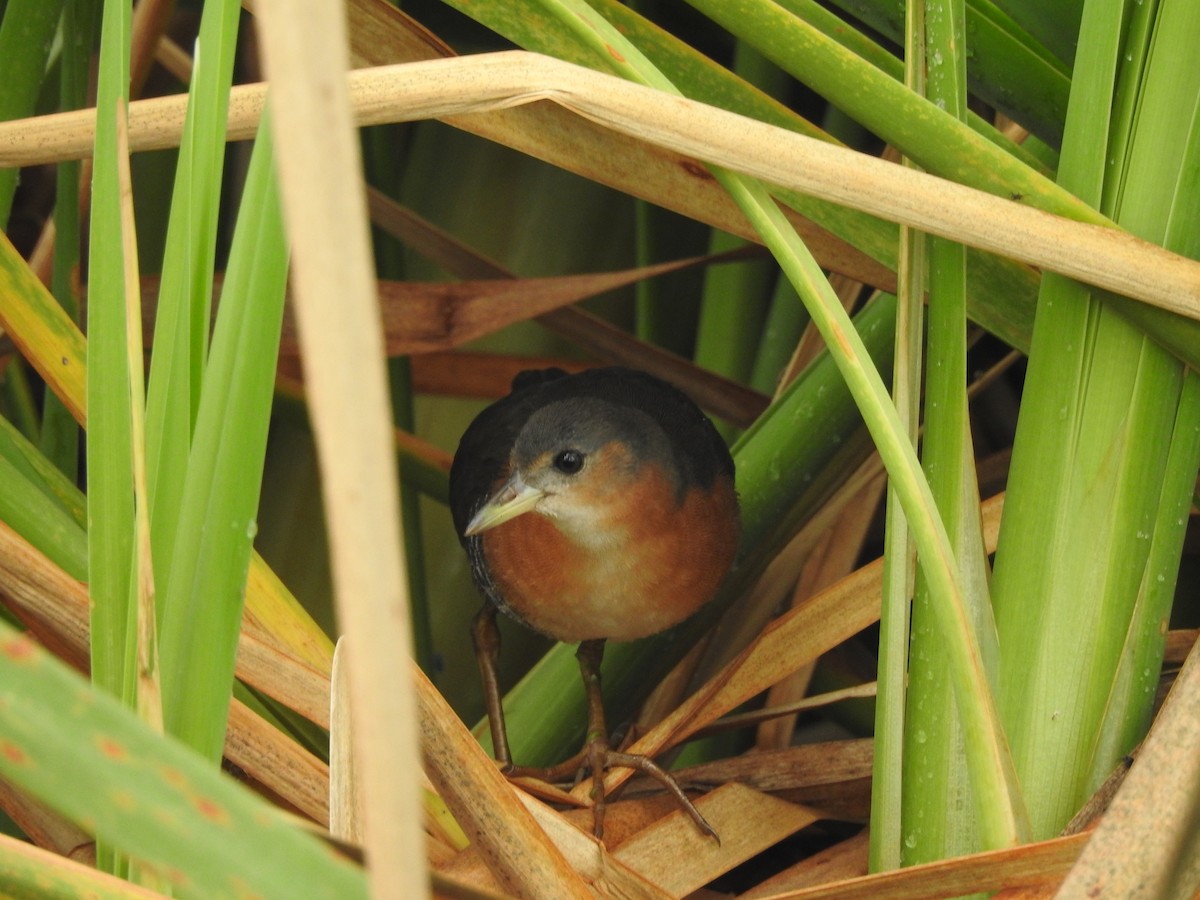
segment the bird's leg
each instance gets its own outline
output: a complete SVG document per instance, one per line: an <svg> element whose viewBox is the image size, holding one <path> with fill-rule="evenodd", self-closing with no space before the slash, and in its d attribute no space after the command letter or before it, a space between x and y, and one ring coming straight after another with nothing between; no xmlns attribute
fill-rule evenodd
<svg viewBox="0 0 1200 900"><path fill-rule="evenodd" d="M700 831L720 841L718 835L677 783L673 776L647 756L616 751L609 747L602 691L600 670L605 644L603 639L581 641L576 653L588 700L588 726L584 749L593 780L591 796L593 802L594 832L597 838L603 837L603 822L605 810L604 771L611 767L629 767L637 770L659 782L676 800Z"/></svg>
<svg viewBox="0 0 1200 900"><path fill-rule="evenodd" d="M605 806L603 775L607 768L617 766L633 768L655 779L671 793L701 831L715 838L716 833L672 777L649 757L610 750L600 679L600 668L606 642L602 639L581 642L576 654L583 679L588 703L588 728L584 745L579 754L551 768L518 767L513 764L507 734L497 672L500 643L496 605L487 601L472 621L472 639L481 676L495 757L509 777L530 776L553 782L588 765L593 776L594 834L602 837Z"/></svg>
<svg viewBox="0 0 1200 900"><path fill-rule="evenodd" d="M586 747L573 757L552 767L529 767L514 765L507 737L506 724L497 672L501 640L497 622L498 608L490 601L485 603L472 621L472 638L481 678L495 758L501 765L502 772L508 777L530 777L553 783L575 774L587 760Z"/></svg>
<svg viewBox="0 0 1200 900"><path fill-rule="evenodd" d="M597 838L603 837L603 823L606 806L604 783L605 760L609 751L608 736L601 684L601 666L605 645L604 639L582 641L577 649L576 656L579 664L587 698L588 722L583 751L592 772L593 830Z"/></svg>
<svg viewBox="0 0 1200 900"><path fill-rule="evenodd" d="M497 669L501 641L497 620L498 608L488 600L472 620L472 638L481 678L493 745L494 756L506 769L512 766L511 752L508 743L501 695L498 682Z"/></svg>

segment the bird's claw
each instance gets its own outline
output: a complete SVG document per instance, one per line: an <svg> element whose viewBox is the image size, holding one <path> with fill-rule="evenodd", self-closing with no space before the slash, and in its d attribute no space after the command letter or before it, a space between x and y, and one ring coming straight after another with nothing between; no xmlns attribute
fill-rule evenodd
<svg viewBox="0 0 1200 900"><path fill-rule="evenodd" d="M603 838L603 825L607 799L604 786L604 774L606 770L619 767L631 768L657 781L676 801L679 807L687 814L699 831L720 843L719 835L680 786L675 778L648 756L612 750L603 739L591 741L585 748L587 755L587 767L591 770L593 782L590 794L593 806L593 832L598 839Z"/></svg>

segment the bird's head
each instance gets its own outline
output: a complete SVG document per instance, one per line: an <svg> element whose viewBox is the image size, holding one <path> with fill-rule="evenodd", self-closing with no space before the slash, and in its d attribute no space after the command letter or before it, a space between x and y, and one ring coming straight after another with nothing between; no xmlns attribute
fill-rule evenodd
<svg viewBox="0 0 1200 900"><path fill-rule="evenodd" d="M563 531L581 541L600 540L609 521L637 513L621 507L632 502L632 488L652 465L674 482L671 447L659 423L642 411L595 398L575 397L548 404L531 415L516 438L510 457L508 476L475 513L464 531L467 536L476 535L529 512L550 518Z"/></svg>

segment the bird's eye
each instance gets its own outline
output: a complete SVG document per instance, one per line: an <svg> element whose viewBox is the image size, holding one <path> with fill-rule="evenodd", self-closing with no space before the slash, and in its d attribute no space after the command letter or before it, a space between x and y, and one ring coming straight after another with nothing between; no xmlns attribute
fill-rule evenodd
<svg viewBox="0 0 1200 900"><path fill-rule="evenodd" d="M554 459L553 464L554 468L566 475L573 475L577 473L582 469L584 462L584 456L580 451L569 449L561 451Z"/></svg>

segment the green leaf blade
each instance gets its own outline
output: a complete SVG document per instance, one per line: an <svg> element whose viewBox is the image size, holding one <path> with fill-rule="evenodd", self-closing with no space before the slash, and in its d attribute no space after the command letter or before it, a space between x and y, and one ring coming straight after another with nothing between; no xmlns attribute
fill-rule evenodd
<svg viewBox="0 0 1200 900"><path fill-rule="evenodd" d="M287 249L267 128L261 126L252 159L212 344L180 506L179 534L170 568L160 628L165 722L170 730L215 762L221 755L248 567L252 549L287 277Z"/></svg>

